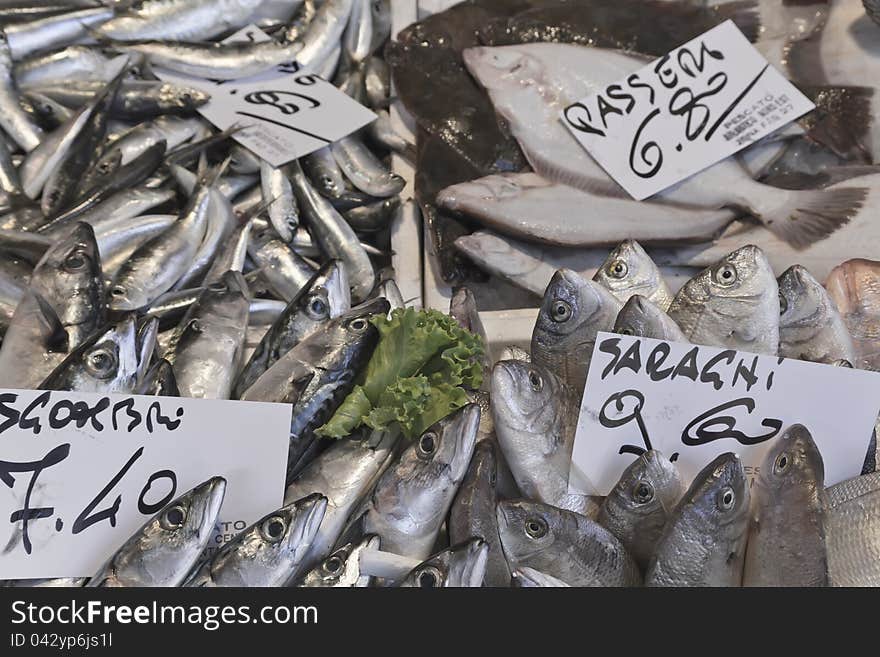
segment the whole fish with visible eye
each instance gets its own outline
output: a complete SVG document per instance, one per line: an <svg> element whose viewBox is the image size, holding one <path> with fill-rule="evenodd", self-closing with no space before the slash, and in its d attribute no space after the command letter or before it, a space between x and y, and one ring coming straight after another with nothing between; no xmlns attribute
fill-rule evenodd
<svg viewBox="0 0 880 657"><path fill-rule="evenodd" d="M770 264L761 249L753 245L747 245L731 253L693 278L678 292L669 308L668 313L691 343L748 351L759 354L776 356L779 346L780 305L778 286Z"/></svg>
<svg viewBox="0 0 880 657"><path fill-rule="evenodd" d="M641 576L637 564L614 535L596 522L576 513L545 504L526 500L504 500L497 504L497 515L502 545L511 569L515 571L525 566L534 568L564 582L570 586L640 586Z"/></svg>
<svg viewBox="0 0 880 657"><path fill-rule="evenodd" d="M579 399L583 391L597 334L601 331L610 331L622 306L621 301L604 287L586 280L572 270L560 269L554 276L547 288L532 335L531 346L531 360L557 374Z"/></svg>
<svg viewBox="0 0 880 657"><path fill-rule="evenodd" d="M662 310L667 310L672 301L673 296L665 282L659 269L639 243L633 240L626 240L615 248L595 274L592 280L607 288L624 304L635 294L639 294L647 298Z"/></svg>
<svg viewBox="0 0 880 657"><path fill-rule="evenodd" d="M322 520L327 502L323 496L315 494L286 505L260 519L218 550L211 559L202 564L184 585L188 587L268 587L291 586L303 573L303 559Z"/></svg>
<svg viewBox="0 0 880 657"><path fill-rule="evenodd" d="M630 297L618 314L612 332L624 335L631 335L675 342L688 342L687 338L675 322L661 309L643 296L637 294Z"/></svg>
<svg viewBox="0 0 880 657"><path fill-rule="evenodd" d="M743 577L743 586L827 586L829 582L826 524L829 503L824 486L824 462L811 434L803 425L796 424L789 427L773 443L764 458L754 487L753 506Z"/></svg>
<svg viewBox="0 0 880 657"><path fill-rule="evenodd" d="M641 567L646 567L669 517L684 492L684 485L674 464L658 451L650 450L639 456L627 468L603 502L596 520L616 536Z"/></svg>
<svg viewBox="0 0 880 657"><path fill-rule="evenodd" d="M718 456L697 474L666 525L647 569L645 579L646 586L663 587L707 586L741 586L748 530L750 494L742 464L734 453L726 453Z"/></svg>
<svg viewBox="0 0 880 657"><path fill-rule="evenodd" d="M221 477L213 477L170 502L136 532L117 550L88 583L88 587L176 587L182 584L198 560L213 534L226 490L226 480Z"/></svg>
<svg viewBox="0 0 880 657"><path fill-rule="evenodd" d="M367 536L359 543L348 543L335 551L309 572L298 586L305 587L330 588L359 588L370 587L373 577L360 573L360 557L363 552L379 550L381 540L376 536Z"/></svg>
<svg viewBox="0 0 880 657"><path fill-rule="evenodd" d="M859 361L848 329L835 304L823 286L803 267L794 264L778 278L780 301L780 337L779 356L823 363L845 360L853 364Z"/></svg>
<svg viewBox="0 0 880 657"><path fill-rule="evenodd" d="M446 549L421 563L408 574L401 584L401 588L467 588L482 587L488 559L488 546L481 538L474 538L468 541Z"/></svg>

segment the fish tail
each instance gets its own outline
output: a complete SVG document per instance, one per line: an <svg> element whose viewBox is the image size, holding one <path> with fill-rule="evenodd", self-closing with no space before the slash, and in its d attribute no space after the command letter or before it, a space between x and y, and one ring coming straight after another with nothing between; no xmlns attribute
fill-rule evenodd
<svg viewBox="0 0 880 657"><path fill-rule="evenodd" d="M752 0L740 0L716 5L713 9L720 22L731 19L750 42L756 42L759 36L761 25L760 17L757 3Z"/></svg>
<svg viewBox="0 0 880 657"><path fill-rule="evenodd" d="M816 242L826 238L850 221L861 207L867 196L867 189L859 187L849 188L817 190L783 190L776 188L776 193L767 195L769 201L759 206L749 207L749 212L777 236L799 250L804 249Z"/></svg>
<svg viewBox="0 0 880 657"><path fill-rule="evenodd" d="M873 117L872 106L874 91L871 87L799 85L800 90L815 103L816 109L800 121L811 139L825 146L841 158L862 163L869 163L873 161L870 151L865 146Z"/></svg>

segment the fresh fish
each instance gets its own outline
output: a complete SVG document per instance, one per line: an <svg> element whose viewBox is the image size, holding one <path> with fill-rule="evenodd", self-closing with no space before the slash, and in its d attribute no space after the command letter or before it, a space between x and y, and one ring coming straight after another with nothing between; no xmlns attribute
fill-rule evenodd
<svg viewBox="0 0 880 657"><path fill-rule="evenodd" d="M516 585L522 588L537 588L550 587L552 588L569 587L568 584L557 578L529 567L524 566L514 571L513 576L513 580Z"/></svg>
<svg viewBox="0 0 880 657"><path fill-rule="evenodd" d="M116 76L129 59L126 55L110 57L97 47L83 45L73 45L65 48L29 57L16 62L14 72L18 84L23 88L51 83L62 83L73 80L79 81L84 80L108 82Z"/></svg>
<svg viewBox="0 0 880 657"><path fill-rule="evenodd" d="M597 521L618 538L630 554L643 569L647 566L668 520L684 492L684 486L676 468L662 453L650 449L638 457L623 473L617 483L602 503Z"/></svg>
<svg viewBox="0 0 880 657"><path fill-rule="evenodd" d="M637 586L642 584L638 566L617 538L599 524L579 514L542 503L525 500L505 500L497 504L498 523L503 549L512 570L528 567L537 569L572 586Z"/></svg>
<svg viewBox="0 0 880 657"><path fill-rule="evenodd" d="M401 200L399 196L379 200L347 210L342 214L346 221L354 230L360 233L367 232L374 232L386 229L401 205Z"/></svg>
<svg viewBox="0 0 880 657"><path fill-rule="evenodd" d="M136 391L136 394L175 397L180 396L172 366L166 359L160 359L148 370L144 374L143 380Z"/></svg>
<svg viewBox="0 0 880 657"><path fill-rule="evenodd" d="M267 206L268 215L272 226L283 242L291 242L294 234L299 224L299 213L290 180L287 176L283 168L275 168L265 161L261 161L261 166L260 170L263 199Z"/></svg>
<svg viewBox="0 0 880 657"><path fill-rule="evenodd" d="M158 189L149 188L144 186L140 186L121 191L83 213L77 218L77 222L88 223L100 227L101 232L106 232L104 227L127 221L131 223L137 218L144 216L150 210L162 205L174 197L174 192L166 188ZM54 238L64 234L68 226L47 223L39 228L39 232ZM152 215L165 217L169 215Z"/></svg>
<svg viewBox="0 0 880 657"><path fill-rule="evenodd" d="M514 360L496 362L492 373L491 388L492 411L499 446L522 494L529 498L586 515L594 515L598 508L594 500L586 496L568 493L568 480L579 406L579 402L559 378L548 369L538 364Z"/></svg>
<svg viewBox="0 0 880 657"><path fill-rule="evenodd" d="M260 270L262 276L276 296L288 302L297 297L315 273L311 265L277 235L273 228L257 230L248 244L248 253Z"/></svg>
<svg viewBox="0 0 880 657"><path fill-rule="evenodd" d="M293 164L292 169L292 182L303 214L315 239L321 246L328 257L342 261L348 274L351 291L352 301L356 303L363 301L375 285L375 273L368 256L359 243L353 230L326 199L319 195L309 183L299 164Z"/></svg>
<svg viewBox="0 0 880 657"><path fill-rule="evenodd" d="M190 307L178 327L174 342L174 350L169 360L175 368L177 385L181 396L208 399L229 399L234 379L240 367L244 353L244 343L248 320L250 295L247 284L240 272L227 272L219 282L207 287Z"/></svg>
<svg viewBox="0 0 880 657"><path fill-rule="evenodd" d="M394 279L388 279L378 284L377 289L376 296L386 299L390 305L390 310L392 311L398 308L405 308L407 305L406 300L404 300L401 292Z"/></svg>
<svg viewBox="0 0 880 657"><path fill-rule="evenodd" d="M779 356L827 364L842 359L856 364L857 356L851 336L835 304L823 286L803 267L795 265L785 271L778 279L780 298Z"/></svg>
<svg viewBox="0 0 880 657"><path fill-rule="evenodd" d="M164 39L187 40L198 40L209 39L245 26L264 0L143 0L100 26L94 31L107 39L128 40Z"/></svg>
<svg viewBox="0 0 880 657"><path fill-rule="evenodd" d="M172 287L188 269L206 232L210 194L210 189L224 166L220 166L202 178L174 224L164 232L139 247L119 270L110 289L110 308L115 311L137 310L146 306Z"/></svg>
<svg viewBox="0 0 880 657"><path fill-rule="evenodd" d="M829 295L838 308L853 341L857 356L855 366L880 371L880 263L874 261L857 258L845 262L834 268L828 276L825 285Z"/></svg>
<svg viewBox="0 0 880 657"><path fill-rule="evenodd" d="M776 356L779 344L780 305L778 287L770 264L761 249L749 244L731 253L693 278L677 294L668 310L669 316L679 325L689 342L747 351L754 353Z"/></svg>
<svg viewBox="0 0 880 657"><path fill-rule="evenodd" d="M372 583L372 577L361 573L360 563L361 553L378 550L380 541L377 536L367 536L359 544L349 543L336 550L317 566L310 571L299 586L306 587L337 588L366 588Z"/></svg>
<svg viewBox="0 0 880 657"><path fill-rule="evenodd" d="M382 474L369 499L362 520L363 533L379 535L383 550L424 561L430 555L459 485L464 477L474 449L480 411L476 404L468 404L430 427L400 454L399 459Z"/></svg>
<svg viewBox="0 0 880 657"><path fill-rule="evenodd" d="M490 440L484 440L477 443L467 474L461 484L450 511L448 526L450 541L453 545L463 543L472 537L480 537L486 546L485 580L480 582L492 587L506 587L510 585L512 575L502 550L495 511L497 500L497 450L495 442Z"/></svg>
<svg viewBox="0 0 880 657"><path fill-rule="evenodd" d="M826 540L829 582L833 586L880 586L880 472L856 477L839 483L827 489L828 508L826 512Z"/></svg>
<svg viewBox="0 0 880 657"><path fill-rule="evenodd" d="M372 53L373 39L373 10L371 6L372 2L355 0L352 4L348 21L342 40L346 58L350 65L355 66L360 64Z"/></svg>
<svg viewBox="0 0 880 657"><path fill-rule="evenodd" d="M602 195L627 198L617 185L578 143L559 119L560 114L570 105L593 92L641 68L644 64L643 59L600 48L588 48L565 44L534 43L498 48L472 48L465 51L463 61L488 92L498 113L510 122L511 130L537 173L548 180ZM745 210L782 239L800 249L826 237L851 220L868 194L864 188L848 187L840 190L794 191L771 187L753 181L734 159L726 159L657 195L649 203L668 202L711 210L734 208Z"/></svg>
<svg viewBox="0 0 880 657"><path fill-rule="evenodd" d="M288 456L288 480L292 479L314 457L319 445L314 431L330 419L338 406L353 388L355 379L368 360L378 339L378 330L368 321L373 314L388 312L388 303L383 300L373 300L330 321L281 357L270 367L246 390L240 399L292 404L290 439L291 445Z"/></svg>
<svg viewBox="0 0 880 657"><path fill-rule="evenodd" d="M489 546L480 538L474 538L444 550L434 555L420 564L407 575L400 586L404 588L470 588L483 586L487 566Z"/></svg>
<svg viewBox="0 0 880 657"><path fill-rule="evenodd" d="M120 268L140 246L166 230L177 220L177 215L142 215L132 218L122 214L116 217L93 222L104 275L107 280L112 280Z"/></svg>
<svg viewBox="0 0 880 657"><path fill-rule="evenodd" d="M688 342L688 338L671 318L662 310L646 298L636 294L626 302L616 318L612 331L619 334L646 337L660 340L676 342Z"/></svg>
<svg viewBox="0 0 880 657"><path fill-rule="evenodd" d="M225 244L221 244L218 251L211 262L203 281L204 287L220 281L226 271L243 271L247 255L247 246L250 240L251 231L253 224L253 220L249 220L238 226L229 237L225 240Z"/></svg>
<svg viewBox="0 0 880 657"><path fill-rule="evenodd" d="M327 504L327 499L317 493L286 505L272 512L244 530L214 554L212 558L202 564L185 585L189 587L227 587L234 586L267 587L290 586L304 573L303 560L322 520Z"/></svg>
<svg viewBox="0 0 880 657"><path fill-rule="evenodd" d="M113 8L105 6L63 13L23 23L4 26L4 31L11 55L14 60L20 60L34 53L73 43L87 36L89 30L112 18L114 14Z"/></svg>
<svg viewBox="0 0 880 657"><path fill-rule="evenodd" d="M639 243L633 240L625 240L613 250L594 276L593 280L607 288L623 303L636 294L646 297L663 311L667 310L672 301L673 296L665 282L659 269Z"/></svg>
<svg viewBox="0 0 880 657"><path fill-rule="evenodd" d="M534 329L531 342L531 355L533 362L558 374L578 399L583 391L597 334L601 331L610 331L622 306L621 302L604 287L586 280L572 270L559 270L548 285Z"/></svg>
<svg viewBox="0 0 880 657"><path fill-rule="evenodd" d="M391 91L391 72L385 60L377 56L373 56L368 59L364 66L364 82L366 98L369 104L373 108L380 108L388 105L390 101Z"/></svg>
<svg viewBox="0 0 880 657"><path fill-rule="evenodd" d="M407 161L415 163L417 158L415 146L402 136L394 129L390 115L387 110L380 109L376 111L377 119L368 125L365 130L371 141L384 149L395 152L403 156Z"/></svg>
<svg viewBox="0 0 880 657"><path fill-rule="evenodd" d="M13 67L13 61L7 37L0 33L0 128L20 147L26 152L30 152L39 145L43 137L43 131L31 118L20 104L20 92L15 81Z"/></svg>
<svg viewBox="0 0 880 657"><path fill-rule="evenodd" d="M296 59L303 67L310 68L320 64L329 55L338 44L346 27L355 0L326 0L318 8L304 33L300 34L286 33L285 38L300 48L296 55Z"/></svg>
<svg viewBox="0 0 880 657"><path fill-rule="evenodd" d="M328 320L336 318L350 310L351 306L348 280L343 266L338 261L330 261L316 273L284 309L263 337L250 358L240 371L234 385L233 397L238 398L268 369L280 358L307 337L324 326Z"/></svg>
<svg viewBox="0 0 880 657"><path fill-rule="evenodd" d="M391 171L370 151L359 137L355 135L351 135L334 142L330 147L332 153L338 165L345 175L357 189L365 193L378 198L386 198L399 194L404 188L406 183L404 179Z"/></svg>
<svg viewBox="0 0 880 657"><path fill-rule="evenodd" d="M704 241L714 239L735 218L735 214L728 209L706 209L689 207L676 203L666 204L634 201L630 198L582 190L565 184L553 183L535 173L509 173L492 175L468 182L459 183L442 190L437 197L437 203L445 209L473 217L486 227L522 240L556 246L581 247L608 245L630 238L646 242L673 243L679 241ZM610 216L617 218L613 222L606 219Z"/></svg>
<svg viewBox="0 0 880 657"><path fill-rule="evenodd" d="M311 493L320 493L328 499L327 509L304 562L306 568L315 567L328 556L342 534L347 522L358 506L371 491L373 485L395 456L395 446L400 433L393 431L380 432L376 445L369 435L367 440L362 440L363 436L355 436L338 440L312 462L290 483L285 492L285 501L289 502Z"/></svg>
<svg viewBox="0 0 880 657"><path fill-rule="evenodd" d="M109 394L114 393L119 394L134 393L146 363L141 363L135 316L130 316L104 330L100 330L70 353L40 385L39 389ZM154 338L158 324L154 319L147 330Z"/></svg>
<svg viewBox="0 0 880 657"><path fill-rule="evenodd" d="M828 582L828 560L825 531L827 500L824 490L824 462L810 433L803 425L796 424L791 426L772 444L762 463L753 493L753 508L743 575L743 586L826 586Z"/></svg>
<svg viewBox="0 0 880 657"><path fill-rule="evenodd" d="M223 477L213 477L173 500L130 537L110 558L89 581L88 587L174 587L182 585L190 571L196 563L214 532L214 528L225 495L226 481Z"/></svg>
<svg viewBox="0 0 880 657"><path fill-rule="evenodd" d="M712 586L740 586L746 549L749 520L749 489L741 462L735 454L726 453L717 457L698 473L667 522L646 572L645 585L657 587Z"/></svg>

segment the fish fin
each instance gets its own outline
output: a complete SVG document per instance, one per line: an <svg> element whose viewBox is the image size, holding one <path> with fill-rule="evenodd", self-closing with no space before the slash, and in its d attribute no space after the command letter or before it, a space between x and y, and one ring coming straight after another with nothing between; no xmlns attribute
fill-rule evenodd
<svg viewBox="0 0 880 657"><path fill-rule="evenodd" d="M214 167L207 170L200 175L197 186L203 186L210 187L214 186L221 175L225 172L232 160L232 155L229 155L220 163Z"/></svg>
<svg viewBox="0 0 880 657"><path fill-rule="evenodd" d="M827 237L849 222L861 207L867 196L868 189L859 187L830 190L814 190L784 191L784 196L772 195L773 200L764 207L750 208L749 212L773 233L796 249L801 250ZM783 202L775 202L781 198L785 198Z"/></svg>
<svg viewBox="0 0 880 657"><path fill-rule="evenodd" d="M55 353L67 353L69 350L69 336L55 310L42 295L32 292L42 316L45 321L46 333L46 345L49 351Z"/></svg>
<svg viewBox="0 0 880 657"><path fill-rule="evenodd" d="M722 22L730 18L750 42L754 42L758 39L761 27L760 17L757 3L751 0L728 2L714 6L712 9Z"/></svg>
<svg viewBox="0 0 880 657"><path fill-rule="evenodd" d="M619 198L632 199L624 189L609 177L604 179L579 177L568 173L555 162L536 154L527 152L526 156L535 172L541 177L549 181L578 189L583 191L613 198Z"/></svg>
<svg viewBox="0 0 880 657"><path fill-rule="evenodd" d="M809 138L823 145L842 158L868 164L873 160L865 144L873 118L872 109L874 90L869 87L861 87L798 85L802 92L816 104L816 109L801 120L801 124L807 129Z"/></svg>
<svg viewBox="0 0 880 657"><path fill-rule="evenodd" d="M806 38L791 41L784 46L783 53L783 59L789 76L794 82L805 81L817 81L821 84L827 84L827 79L822 62L820 46L821 42L821 26L815 33Z"/></svg>

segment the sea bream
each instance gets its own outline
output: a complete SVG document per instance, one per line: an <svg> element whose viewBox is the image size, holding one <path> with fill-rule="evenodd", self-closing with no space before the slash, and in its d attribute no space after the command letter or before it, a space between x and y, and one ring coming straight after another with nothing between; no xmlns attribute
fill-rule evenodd
<svg viewBox="0 0 880 657"><path fill-rule="evenodd" d="M546 179L595 194L628 198L623 191L573 137L559 118L567 107L587 96L630 75L646 64L642 59L615 51L564 44L532 43L494 48L479 47L467 49L463 56L468 69L488 92L497 112L509 122L511 130L536 172ZM665 203L714 211L727 207L745 210L773 232L796 247L803 248L827 236L848 222L862 204L867 191L854 185L835 190L795 191L772 187L753 181L734 159L728 158L653 197L651 203Z"/></svg>

